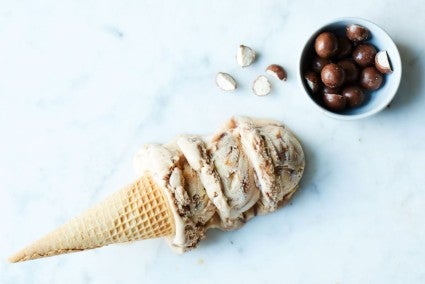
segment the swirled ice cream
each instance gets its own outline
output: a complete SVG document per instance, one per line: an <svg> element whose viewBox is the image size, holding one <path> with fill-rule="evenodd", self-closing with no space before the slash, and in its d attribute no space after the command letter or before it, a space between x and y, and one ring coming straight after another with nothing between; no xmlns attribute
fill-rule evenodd
<svg viewBox="0 0 425 284"><path fill-rule="evenodd" d="M234 117L212 136L181 135L168 144L149 144L142 147L137 153L134 159L134 166L138 175L150 174L156 183L163 188L174 218L175 234L168 238L170 245L178 251L182 252L195 247L203 239L208 228L219 228L225 230L236 230L254 216L271 212L283 205L296 191L304 169L304 155L301 145L289 129L279 121L257 119L246 117Z"/></svg>

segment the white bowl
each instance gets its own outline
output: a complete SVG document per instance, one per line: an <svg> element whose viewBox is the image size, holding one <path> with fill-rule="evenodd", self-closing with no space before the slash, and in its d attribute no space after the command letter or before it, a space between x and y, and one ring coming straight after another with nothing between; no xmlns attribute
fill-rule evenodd
<svg viewBox="0 0 425 284"><path fill-rule="evenodd" d="M381 111L391 102L397 91L400 84L402 72L402 66L399 52L395 44L388 34L381 28L377 25L369 21L359 18L340 18L326 24L316 31L307 41L300 56L299 65L299 80L305 91L309 100L319 109L328 116L338 119L347 120L353 120L368 117ZM362 106L336 113L326 109L315 100L304 78L304 74L310 69L312 59L314 55L314 42L317 35L325 31L330 31L340 35L345 34L345 27L349 24L357 24L365 27L370 30L371 37L367 42L372 44L376 47L378 51L383 50L387 51L393 69L392 73L384 75L384 84L377 90L369 92L368 99Z"/></svg>

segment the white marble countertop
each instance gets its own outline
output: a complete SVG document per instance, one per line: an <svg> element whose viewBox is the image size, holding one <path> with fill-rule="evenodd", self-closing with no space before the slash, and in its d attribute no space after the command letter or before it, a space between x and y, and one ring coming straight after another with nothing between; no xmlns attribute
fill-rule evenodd
<svg viewBox="0 0 425 284"><path fill-rule="evenodd" d="M0 236L0 283L165 283L173 281L193 283L425 283L425 165L425 51L425 7L421 1L338 1L329 8L321 1L106 1L5 1L0 6L0 180L0 216L2 232ZM164 240L157 239L16 264L7 263L8 256L134 179L132 156L141 144L149 142L166 142L178 133L209 133L234 113L282 120L297 133L303 144L307 157L307 166L300 190L290 205L271 215L256 218L236 232L210 231L198 249L182 255L173 254ZM369 119L351 122L338 121L324 116L307 101L296 79L298 53L307 36L322 23L341 16L359 16L375 22L388 31L400 48L404 71L400 89L390 108ZM273 93L267 97L255 97L250 90L251 81L270 63L281 63L288 71L288 81L283 84L273 80ZM234 58L236 47L241 43L251 46L261 54L254 66L243 70L236 65ZM215 87L214 76L219 70L234 74L241 86L235 93L223 93Z"/></svg>

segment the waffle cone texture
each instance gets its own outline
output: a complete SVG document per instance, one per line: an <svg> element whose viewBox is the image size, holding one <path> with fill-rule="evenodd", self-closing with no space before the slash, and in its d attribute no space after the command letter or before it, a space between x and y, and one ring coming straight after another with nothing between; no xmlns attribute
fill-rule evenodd
<svg viewBox="0 0 425 284"><path fill-rule="evenodd" d="M9 258L9 262L18 262L67 253L102 247L110 244L127 242L173 235L175 231L174 220L168 203L162 189L154 182L150 176L146 175L141 177L133 183L112 195L97 205L89 209L79 216L69 221L60 227Z"/></svg>

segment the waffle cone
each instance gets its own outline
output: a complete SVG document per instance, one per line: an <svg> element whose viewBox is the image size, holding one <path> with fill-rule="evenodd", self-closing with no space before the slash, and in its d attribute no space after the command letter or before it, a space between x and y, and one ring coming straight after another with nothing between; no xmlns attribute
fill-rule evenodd
<svg viewBox="0 0 425 284"><path fill-rule="evenodd" d="M112 244L172 235L174 231L174 222L171 211L161 188L155 184L149 176L142 176L132 184L115 193L105 200L77 217L69 221L60 227L9 258L10 263L29 260L61 254L91 249Z"/></svg>

